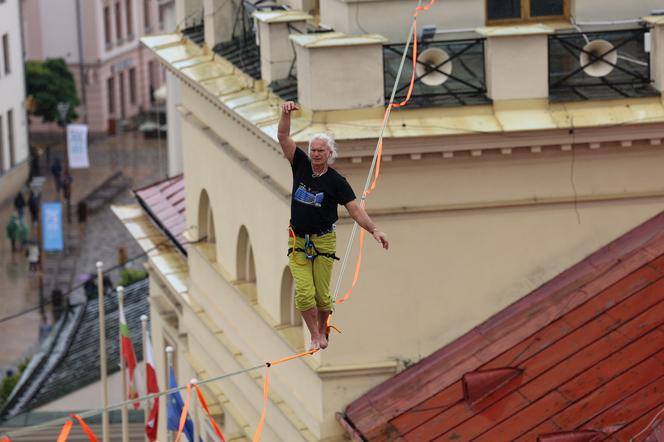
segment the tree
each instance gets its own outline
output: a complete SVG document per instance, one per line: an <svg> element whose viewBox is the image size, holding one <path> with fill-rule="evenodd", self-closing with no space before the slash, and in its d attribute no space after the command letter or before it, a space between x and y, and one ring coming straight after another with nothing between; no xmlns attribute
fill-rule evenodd
<svg viewBox="0 0 664 442"><path fill-rule="evenodd" d="M42 117L43 122L56 122L61 126L78 118L75 108L80 104L73 75L62 58L55 58L42 61L26 61L26 80L27 94L32 97L33 105L32 114ZM62 122L56 106L63 101L70 104L67 118Z"/></svg>

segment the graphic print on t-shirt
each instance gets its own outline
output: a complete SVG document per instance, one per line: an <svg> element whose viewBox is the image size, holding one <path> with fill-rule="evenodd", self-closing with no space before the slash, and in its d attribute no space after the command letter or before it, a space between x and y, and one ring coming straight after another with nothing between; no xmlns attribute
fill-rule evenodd
<svg viewBox="0 0 664 442"><path fill-rule="evenodd" d="M300 184L294 195L294 200L304 204L311 205L317 207L321 207L324 197L324 192L314 193L310 192L305 186L304 184L300 183Z"/></svg>

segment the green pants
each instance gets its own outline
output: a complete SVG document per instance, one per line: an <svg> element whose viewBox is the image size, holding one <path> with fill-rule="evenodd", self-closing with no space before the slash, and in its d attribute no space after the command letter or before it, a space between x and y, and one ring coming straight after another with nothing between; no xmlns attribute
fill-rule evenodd
<svg viewBox="0 0 664 442"><path fill-rule="evenodd" d="M300 311L305 311L315 307L324 311L332 311L332 302L330 294L330 283L334 259L326 256L318 256L314 259L308 259L304 252L294 250L289 256L289 265L295 285L295 306ZM334 254L336 250L336 233L332 232L322 235L310 235L309 238L318 252ZM289 248L305 249L305 238L295 236L295 246L292 235L289 239Z"/></svg>

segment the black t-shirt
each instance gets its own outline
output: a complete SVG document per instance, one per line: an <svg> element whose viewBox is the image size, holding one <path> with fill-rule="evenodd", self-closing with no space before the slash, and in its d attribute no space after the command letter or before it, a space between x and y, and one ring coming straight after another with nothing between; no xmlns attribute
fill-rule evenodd
<svg viewBox="0 0 664 442"><path fill-rule="evenodd" d="M294 231L299 234L315 234L329 228L338 220L337 205L344 205L356 198L355 194L346 179L331 167L320 177L313 177L313 173L310 160L306 154L301 149L296 148L292 164L293 182L290 223Z"/></svg>

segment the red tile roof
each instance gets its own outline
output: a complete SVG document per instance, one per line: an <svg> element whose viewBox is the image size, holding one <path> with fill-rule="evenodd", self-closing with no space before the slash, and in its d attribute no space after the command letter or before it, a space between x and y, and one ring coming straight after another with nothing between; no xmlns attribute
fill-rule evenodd
<svg viewBox="0 0 664 442"><path fill-rule="evenodd" d="M563 441L605 440L626 441L647 427L638 440L655 437L655 429L664 418L664 412L655 422L651 422L664 405L664 217L662 213L606 246L448 345L354 401L337 418L355 440L444 441Z"/></svg>
<svg viewBox="0 0 664 442"><path fill-rule="evenodd" d="M176 242L179 247L186 253L187 241L183 235L186 229L185 206L185 197L184 178L182 174L177 176L155 183L141 189L133 190L139 202L157 225L161 229Z"/></svg>

